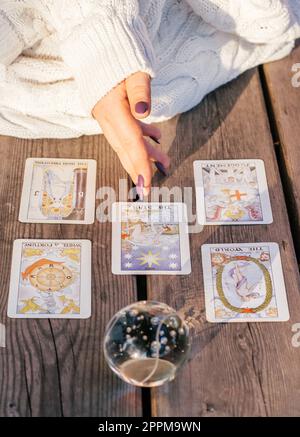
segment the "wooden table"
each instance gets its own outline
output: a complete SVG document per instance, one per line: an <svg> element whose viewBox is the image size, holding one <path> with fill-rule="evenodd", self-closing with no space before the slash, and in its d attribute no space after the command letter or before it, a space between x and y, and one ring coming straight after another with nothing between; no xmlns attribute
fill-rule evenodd
<svg viewBox="0 0 300 437"><path fill-rule="evenodd" d="M127 177L118 160L102 136L86 137L70 140L22 140L1 136L0 185L1 259L0 322L6 327L5 347L0 347L0 416L139 416L143 415L162 416L300 416L300 349L292 346L292 325L300 321L299 273L294 247L299 255L300 172L300 88L292 88L291 81L293 64L300 61L300 46L289 58L248 72L233 82L211 94L196 108L161 125L163 135L162 148L168 151L172 159L171 174L165 182L155 175L154 185L194 187L192 163L197 159L260 158L265 161L274 219L274 224L258 226L206 226L202 232L191 234L192 275L168 278L163 276L142 277L114 276L111 272L111 224L96 222L92 225L55 225L18 223L18 215L24 166L26 157L82 157L97 159L97 187L111 186L118 190L119 179ZM92 266L92 317L87 320L24 320L8 319L6 315L12 248L15 238L87 238L93 241ZM253 242L274 241L280 245L291 316L289 323L211 324L205 321L203 281L200 250L203 243ZM114 313L127 304L143 298L159 300L183 311L195 327L190 359L174 382L150 391L133 387L119 380L105 364L102 347L105 326Z"/></svg>

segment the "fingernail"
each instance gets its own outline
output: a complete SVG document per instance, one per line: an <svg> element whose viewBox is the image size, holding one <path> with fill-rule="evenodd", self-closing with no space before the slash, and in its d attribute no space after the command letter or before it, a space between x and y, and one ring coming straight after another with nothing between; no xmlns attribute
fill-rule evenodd
<svg viewBox="0 0 300 437"><path fill-rule="evenodd" d="M155 165L158 170L163 176L167 177L168 175L167 171L162 163L158 161L155 161Z"/></svg>
<svg viewBox="0 0 300 437"><path fill-rule="evenodd" d="M139 197L139 200L143 201L144 197L144 179L142 175L138 175L138 179L136 187L136 190Z"/></svg>
<svg viewBox="0 0 300 437"><path fill-rule="evenodd" d="M158 144L160 144L160 141L156 138L153 136L149 136L152 140Z"/></svg>
<svg viewBox="0 0 300 437"><path fill-rule="evenodd" d="M142 114L146 112L148 109L148 104L145 102L139 102L135 105L135 109L136 113Z"/></svg>

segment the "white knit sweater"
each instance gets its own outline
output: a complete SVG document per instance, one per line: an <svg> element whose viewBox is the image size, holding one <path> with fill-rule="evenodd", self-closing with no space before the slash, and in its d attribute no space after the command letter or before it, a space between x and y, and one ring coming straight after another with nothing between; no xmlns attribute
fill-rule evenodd
<svg viewBox="0 0 300 437"><path fill-rule="evenodd" d="M210 91L232 79L247 69L264 62L280 58L288 54L293 47L295 39L300 36L300 0L0 0L0 134L31 138L44 137L71 137L101 132L98 123L91 117L91 110L97 101L113 87L135 71L146 71L152 76L152 112L147 121L163 120L194 107Z"/></svg>

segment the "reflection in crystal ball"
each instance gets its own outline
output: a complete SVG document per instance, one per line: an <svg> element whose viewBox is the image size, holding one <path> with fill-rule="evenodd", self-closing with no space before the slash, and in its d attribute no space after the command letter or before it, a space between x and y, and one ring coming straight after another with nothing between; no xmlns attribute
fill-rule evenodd
<svg viewBox="0 0 300 437"><path fill-rule="evenodd" d="M135 385L147 387L157 386L174 379L177 372L186 359L190 345L188 328L184 322L174 310L165 304L152 301L140 301L129 306L116 313L107 326L104 342L104 351L107 362L113 371L125 381Z"/></svg>

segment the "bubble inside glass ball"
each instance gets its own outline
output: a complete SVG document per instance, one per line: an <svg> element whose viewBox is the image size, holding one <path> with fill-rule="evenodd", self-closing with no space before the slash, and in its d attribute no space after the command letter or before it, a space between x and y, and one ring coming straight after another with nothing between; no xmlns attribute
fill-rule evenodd
<svg viewBox="0 0 300 437"><path fill-rule="evenodd" d="M152 301L140 301L121 310L112 318L107 327L104 342L104 351L107 362L113 371L125 381L135 385L147 387L157 386L173 379L181 366L187 358L189 347L189 335L187 325L172 308L165 304Z"/></svg>

